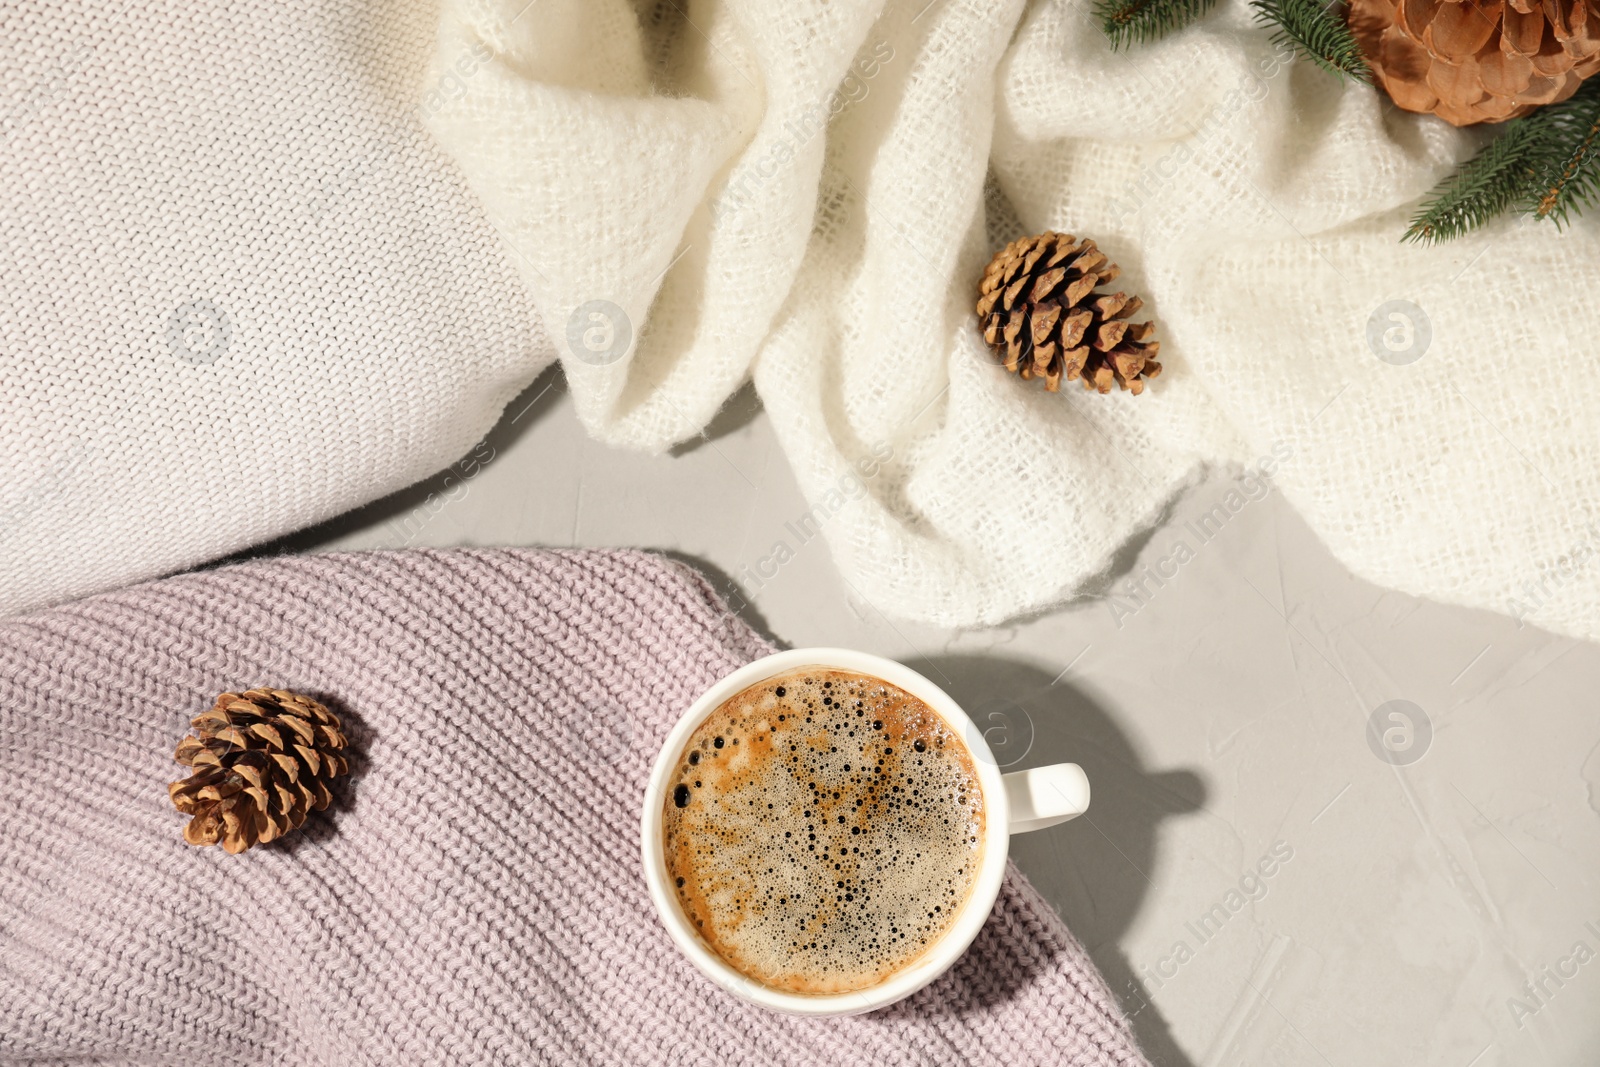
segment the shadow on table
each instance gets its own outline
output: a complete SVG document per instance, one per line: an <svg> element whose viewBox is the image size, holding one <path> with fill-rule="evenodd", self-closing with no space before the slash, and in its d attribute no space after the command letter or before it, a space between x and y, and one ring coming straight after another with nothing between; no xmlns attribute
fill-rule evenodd
<svg viewBox="0 0 1600 1067"><path fill-rule="evenodd" d="M747 382L725 400L722 406L707 424L701 433L674 446L669 450L669 454L676 458L690 453L705 445L736 432L751 423L764 409L752 383Z"/></svg>
<svg viewBox="0 0 1600 1067"><path fill-rule="evenodd" d="M1157 831L1163 818L1197 811L1205 800L1205 784L1193 771L1155 771L1145 768L1125 734L1104 710L1068 682L1023 661L993 656L957 655L906 661L957 699L983 733L1004 771L1062 762L1076 762L1091 782L1092 800L1088 813L1075 821L1012 838L1011 856L1086 947L1129 1018L1142 1049L1156 1067L1194 1067L1193 1061L1178 1045L1120 943L1151 889L1158 868Z"/></svg>
<svg viewBox="0 0 1600 1067"><path fill-rule="evenodd" d="M467 457L418 482L355 509L234 554L206 566L217 566L258 558L315 551L349 533L397 517L402 517L424 505L432 498L444 498L460 486L464 471L457 468L471 462L469 478L492 465L535 425L559 401L567 387L559 364L552 364L506 406L499 419Z"/></svg>

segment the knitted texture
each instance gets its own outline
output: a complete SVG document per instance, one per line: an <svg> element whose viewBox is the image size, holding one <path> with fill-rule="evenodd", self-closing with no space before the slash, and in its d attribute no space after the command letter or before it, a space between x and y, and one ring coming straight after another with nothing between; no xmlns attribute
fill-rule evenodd
<svg viewBox="0 0 1600 1067"><path fill-rule="evenodd" d="M646 553L456 550L277 558L168 579L0 623L0 1060L334 1064L1005 1064L1145 1064L1100 975L1049 906L1012 868L988 925L954 969L906 1002L868 1016L802 1020L748 1006L711 986L674 947L652 911L640 870L637 811L650 764L671 723L707 685L770 647L727 612L703 579L683 565ZM288 837L237 856L186 846L166 793L174 742L217 692L257 684L302 691L330 704L350 733L352 774L336 782L334 805ZM38 788L70 765L70 789Z"/></svg>
<svg viewBox="0 0 1600 1067"><path fill-rule="evenodd" d="M421 117L458 83L419 82L435 34L436 10L426 2L279 0L97 2L90 0L0 4L0 318L0 615L182 569L331 516L421 479L465 455L513 397L552 356L501 245L454 167L423 130Z"/></svg>
<svg viewBox="0 0 1600 1067"><path fill-rule="evenodd" d="M701 6L661 0L444 0L435 77L480 50L489 55L465 91L427 120L482 198L562 352L579 416L602 439L652 449L697 432L748 373L850 589L883 611L953 627L992 622L1057 601L1110 566L1118 549L1209 465L1254 466L1275 455L1275 483L1340 559L1363 578L1422 596L1527 616L1548 629L1600 638L1600 377L1592 373L1600 227L1504 223L1482 240L1442 249L1397 245L1408 211L1478 142L1430 116L1393 115L1375 90L1300 70L1244 0L1225 0L1197 26L1119 56L1082 0L940 3L927 0L734 0ZM1036 396L994 364L972 314L973 291L990 256L1012 238L1050 229L1091 237L1125 272L1112 287L1143 296L1160 327L1164 373L1142 396ZM631 322L631 348L603 329L602 300ZM1507 373L1503 352L1538 352L1540 374ZM1222 521L1246 503L1231 492Z"/></svg>

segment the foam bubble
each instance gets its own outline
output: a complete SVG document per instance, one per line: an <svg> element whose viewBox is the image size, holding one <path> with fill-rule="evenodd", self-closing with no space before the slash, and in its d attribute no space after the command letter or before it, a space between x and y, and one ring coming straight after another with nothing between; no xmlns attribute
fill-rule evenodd
<svg viewBox="0 0 1600 1067"><path fill-rule="evenodd" d="M772 988L815 995L872 987L911 963L948 931L970 891L981 861L984 806L970 754L941 718L913 695L871 676L811 667L765 681L734 696L710 715L685 744L665 804L664 853L685 913L714 952L743 974Z"/></svg>

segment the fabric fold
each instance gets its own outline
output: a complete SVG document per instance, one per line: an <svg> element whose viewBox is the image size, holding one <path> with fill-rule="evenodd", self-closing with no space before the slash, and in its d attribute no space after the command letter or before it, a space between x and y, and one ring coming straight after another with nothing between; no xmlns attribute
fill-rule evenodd
<svg viewBox="0 0 1600 1067"><path fill-rule="evenodd" d="M811 509L853 591L888 614L951 626L993 623L1070 598L1106 571L1118 548L1210 469L1264 471L1356 575L1413 594L1512 614L1561 633L1600 636L1599 526L1600 381L1592 374L1596 229L1503 222L1456 246L1398 245L1407 212L1478 140L1425 116L1395 114L1370 87L1344 84L1297 60L1234 2L1164 40L1113 52L1084 0L974 6L923 0L844 3L713 0L633 5L638 32L607 37L629 55L630 88L701 124L642 129L598 91L558 108L533 105L546 79L523 55L575 19L626 22L624 6L445 0L445 41L490 40L499 73L431 116L430 127L455 156L513 249L566 366L584 425L603 441L657 451L695 433L747 375L753 380ZM978 276L1005 240L1049 228L1093 237L1124 272L1113 288L1141 295L1157 321L1165 374L1144 396L1041 395L1006 377L985 351L971 313ZM607 347L606 321L574 315L592 300L612 301L629 330L627 345ZM630 264L612 268L615 248L582 237L585 224L608 233L625 217ZM571 107L597 147L577 153L562 121ZM660 165L663 154L711 144L697 167ZM516 19L503 44L469 29Z"/></svg>

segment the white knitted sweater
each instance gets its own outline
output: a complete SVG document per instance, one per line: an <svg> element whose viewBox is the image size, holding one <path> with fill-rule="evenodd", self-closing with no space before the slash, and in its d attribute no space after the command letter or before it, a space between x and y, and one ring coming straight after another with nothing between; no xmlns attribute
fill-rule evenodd
<svg viewBox="0 0 1600 1067"><path fill-rule="evenodd" d="M422 478L464 453L551 355L532 323L533 310L460 176L422 128L416 85L433 41L436 11L427 4L347 5L318 0L112 4L59 0L0 8L0 545L0 614L200 563L333 515Z"/></svg>

